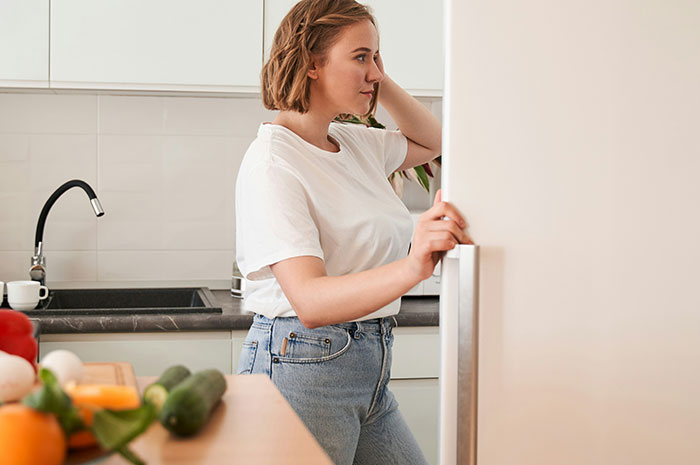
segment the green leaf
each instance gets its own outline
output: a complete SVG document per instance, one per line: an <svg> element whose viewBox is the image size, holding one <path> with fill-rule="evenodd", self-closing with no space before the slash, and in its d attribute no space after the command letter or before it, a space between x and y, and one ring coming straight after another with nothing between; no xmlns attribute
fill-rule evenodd
<svg viewBox="0 0 700 465"><path fill-rule="evenodd" d="M39 377L42 382L41 388L27 395L22 399L21 403L37 410L56 415L59 422L67 437L73 432L85 427L79 415L78 410L72 403L71 399L62 389L55 376L49 369L41 368L39 372Z"/></svg>
<svg viewBox="0 0 700 465"><path fill-rule="evenodd" d="M133 452L132 452L126 445L116 450L120 455L130 462L135 465L146 465L144 461Z"/></svg>
<svg viewBox="0 0 700 465"><path fill-rule="evenodd" d="M96 412L94 416L93 431L98 441L104 448L118 451L122 448L130 441L145 431L146 431L155 418L155 407L150 403L146 403L139 407L134 409L124 410L113 410L105 409Z"/></svg>
<svg viewBox="0 0 700 465"><path fill-rule="evenodd" d="M423 166L415 166L414 169L419 179L421 185L429 192L430 189L428 176Z"/></svg>

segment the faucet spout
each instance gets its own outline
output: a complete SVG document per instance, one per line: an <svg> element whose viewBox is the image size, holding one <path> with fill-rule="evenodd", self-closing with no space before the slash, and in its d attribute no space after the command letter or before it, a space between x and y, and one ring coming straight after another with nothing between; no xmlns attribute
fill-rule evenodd
<svg viewBox="0 0 700 465"><path fill-rule="evenodd" d="M85 191L89 198L94 211L97 217L104 216L104 211L94 191L88 184L81 180L70 180L62 185L53 192L43 207L41 211L37 225L35 237L35 252L31 262L30 275L31 279L40 282L44 286L46 277L45 258L43 255L43 235L45 223L50 209L60 196L72 187L80 187Z"/></svg>

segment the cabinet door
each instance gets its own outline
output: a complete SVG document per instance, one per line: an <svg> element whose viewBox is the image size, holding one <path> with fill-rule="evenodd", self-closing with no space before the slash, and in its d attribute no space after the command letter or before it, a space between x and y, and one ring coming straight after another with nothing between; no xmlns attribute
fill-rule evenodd
<svg viewBox="0 0 700 465"><path fill-rule="evenodd" d="M48 27L49 13L49 0L1 0L0 5L0 87L48 87L49 45L49 31Z"/></svg>
<svg viewBox="0 0 700 465"><path fill-rule="evenodd" d="M438 426L439 404L439 388L438 379L392 380L388 383L390 389L399 403L399 409L416 439L429 464L436 465L438 461Z"/></svg>
<svg viewBox="0 0 700 465"><path fill-rule="evenodd" d="M413 95L422 96L442 96L443 80L443 2L431 0L370 0L361 2L370 6L377 21L380 39L380 49L387 74L401 86ZM264 55L267 60L275 31L282 19L296 2L295 0L265 0L265 28Z"/></svg>
<svg viewBox="0 0 700 465"><path fill-rule="evenodd" d="M195 2L180 0L53 0L51 12L51 87L123 89L216 91L259 91L262 43L262 2L246 0L202 0Z"/></svg>
<svg viewBox="0 0 700 465"><path fill-rule="evenodd" d="M226 374L231 374L231 332L227 331L213 332L123 333L77 334L52 334L40 335L40 359L52 350L65 349L74 352L85 362L100 362L119 361L132 363L137 376L159 376L167 367L177 364L183 364L193 372L209 368L215 368Z"/></svg>

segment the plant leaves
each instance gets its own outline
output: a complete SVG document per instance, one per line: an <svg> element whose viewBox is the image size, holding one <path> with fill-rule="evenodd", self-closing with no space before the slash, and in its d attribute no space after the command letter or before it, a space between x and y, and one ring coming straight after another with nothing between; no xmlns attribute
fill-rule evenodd
<svg viewBox="0 0 700 465"><path fill-rule="evenodd" d="M421 165L422 166L418 166L414 167L414 170L417 176L420 183L425 189L428 193L430 189L428 176L423 166Z"/></svg>
<svg viewBox="0 0 700 465"><path fill-rule="evenodd" d="M125 445L117 450L120 455L130 462L135 465L146 465L146 463Z"/></svg>
<svg viewBox="0 0 700 465"><path fill-rule="evenodd" d="M144 403L141 407L127 410L114 410L106 409L95 412L93 427L93 431L98 441L104 448L118 451L130 441L148 429L148 428L155 418L155 407L150 403Z"/></svg>
<svg viewBox="0 0 700 465"><path fill-rule="evenodd" d="M36 410L56 415L59 422L67 437L73 432L85 427L79 415L78 410L73 404L69 396L64 392L53 373L48 368L41 368L39 372L39 377L42 382L42 386L37 390L27 395L22 399L21 403L30 407Z"/></svg>

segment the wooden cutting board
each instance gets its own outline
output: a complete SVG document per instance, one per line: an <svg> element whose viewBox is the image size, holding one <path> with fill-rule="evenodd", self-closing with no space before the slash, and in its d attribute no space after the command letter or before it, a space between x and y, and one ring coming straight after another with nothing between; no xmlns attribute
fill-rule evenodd
<svg viewBox="0 0 700 465"><path fill-rule="evenodd" d="M134 386L138 391L138 386L133 367L129 362L83 362L83 378L79 384L104 384L125 385ZM41 383L38 379L35 384L35 387L39 387Z"/></svg>
<svg viewBox="0 0 700 465"><path fill-rule="evenodd" d="M136 379L133 367L129 362L83 362L84 369L83 378L80 384L104 384L127 385L132 386L138 389L138 385Z"/></svg>

